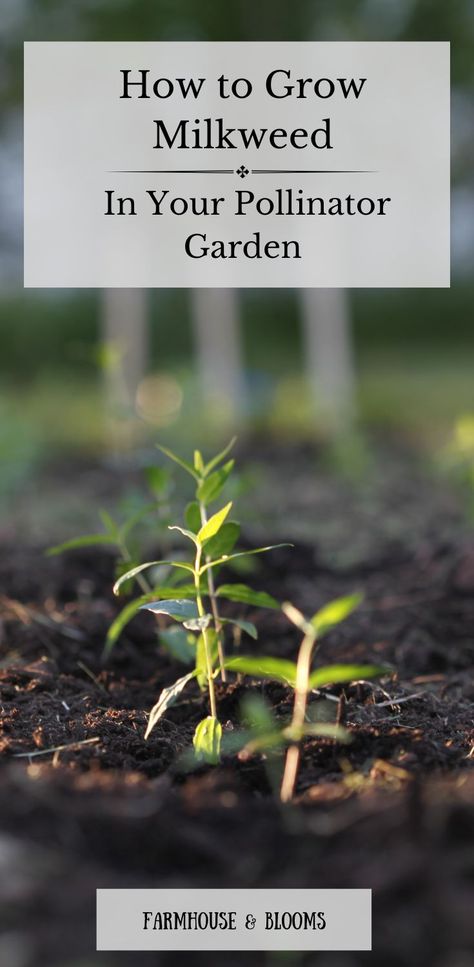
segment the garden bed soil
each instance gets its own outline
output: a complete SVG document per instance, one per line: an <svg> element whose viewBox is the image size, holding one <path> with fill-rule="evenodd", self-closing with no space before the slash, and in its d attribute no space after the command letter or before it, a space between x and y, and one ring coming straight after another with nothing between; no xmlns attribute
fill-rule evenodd
<svg viewBox="0 0 474 967"><path fill-rule="evenodd" d="M395 669L383 682L330 688L312 696L313 711L333 719L338 708L353 738L344 748L329 740L305 740L294 807L283 810L271 794L264 758L226 757L220 767L187 772L179 764L197 723L207 712L206 698L195 688L169 711L144 744L147 714L162 689L184 671L158 648L153 615L135 617L104 667L100 657L106 630L118 607L111 592L114 564L111 554L84 551L48 560L39 548L4 547L0 566L2 662L1 666L0 903L3 931L0 961L9 967L131 967L180 963L183 954L95 954L95 891L97 887L370 887L373 891L374 953L286 955L285 963L316 963L322 967L352 967L382 963L387 967L469 967L474 949L474 774L473 700L474 546L469 537L451 542L426 533L415 550L403 544L380 547L376 558L341 568L329 566L313 544L278 550L261 560L257 586L312 613L327 599L358 589L364 591L364 605L322 643L317 662L374 660ZM279 716L291 712L291 694L285 686L234 681L218 686L219 711L227 732L239 726L241 698L251 690L264 693ZM229 609L257 621L260 631L259 651L294 657L299 635L279 612ZM223 962L219 955L195 953L185 957L190 966ZM276 954L245 954L249 964L283 963ZM244 955L227 954L226 964L242 963Z"/></svg>

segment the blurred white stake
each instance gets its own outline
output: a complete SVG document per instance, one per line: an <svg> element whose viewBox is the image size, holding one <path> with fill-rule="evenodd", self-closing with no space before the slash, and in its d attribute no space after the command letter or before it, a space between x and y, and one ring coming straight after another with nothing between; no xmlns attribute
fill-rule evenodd
<svg viewBox="0 0 474 967"><path fill-rule="evenodd" d="M204 402L222 422L234 423L241 415L245 404L245 393L240 346L238 299L236 290L221 288L201 288L191 290L191 309L201 395Z"/></svg>
<svg viewBox="0 0 474 967"><path fill-rule="evenodd" d="M103 290L102 317L102 339L104 346L105 407L109 438L113 449L122 449L132 445L135 400L137 388L145 372L148 343L147 331L148 315L148 290L135 288L124 289L112 288Z"/></svg>
<svg viewBox="0 0 474 967"><path fill-rule="evenodd" d="M315 289L301 289L304 344L306 368L314 410L329 422L329 426L336 432L350 429L355 416L355 371L352 348L348 293L343 289Z"/></svg>

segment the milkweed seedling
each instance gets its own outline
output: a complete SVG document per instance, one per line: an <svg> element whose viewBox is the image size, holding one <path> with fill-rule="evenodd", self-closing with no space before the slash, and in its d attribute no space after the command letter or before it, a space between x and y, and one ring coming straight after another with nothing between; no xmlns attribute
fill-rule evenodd
<svg viewBox="0 0 474 967"><path fill-rule="evenodd" d="M47 556L55 556L71 550L103 546L113 548L117 554L115 574L117 579L139 561L138 542L136 536L136 529L154 515L161 530L167 521L169 510L168 506L170 483L170 475L168 470L154 466L146 468L145 472L148 485L153 497L153 502L146 502L130 513L123 515L122 521L117 521L105 510L100 510L99 515L103 528L102 532L83 535L66 541L50 548L46 552ZM145 576L141 574L137 577L137 582L142 592L142 598L129 602L112 623L108 630L104 648L104 657L108 656L124 628L137 612L144 601L156 597L156 592Z"/></svg>
<svg viewBox="0 0 474 967"><path fill-rule="evenodd" d="M126 607L134 612L142 608L171 618L182 626L184 636L189 644L189 636L195 652L195 668L163 690L149 717L145 738L149 735L166 710L194 678L200 687L208 690L210 714L197 725L193 742L196 758L212 764L219 762L222 728L218 718L214 680L218 674L225 680L226 666L224 639L227 626L234 625L252 637L257 638L257 630L252 622L222 617L219 607L221 599L264 607L279 608L278 603L269 595L242 584L217 584L216 577L220 566L236 559L266 552L283 545L275 545L244 551L234 551L240 532L240 525L229 517L233 502L229 502L213 513L209 514L209 505L218 499L232 472L234 459L226 459L233 445L233 441L207 464L199 451L195 451L193 463L189 463L165 447L158 448L191 476L195 484L195 498L186 508L184 519L185 526L174 524L169 529L179 533L191 547L190 560L180 559L146 562L128 570L115 582L114 591L117 595L125 582L140 579L145 571L165 564L179 575L172 587L157 587Z"/></svg>
<svg viewBox="0 0 474 967"><path fill-rule="evenodd" d="M300 742L306 736L326 736L341 741L347 741L349 737L347 730L330 723L313 723L306 720L308 696L311 691L332 684L349 682L376 677L387 672L386 668L373 665L338 665L326 666L310 671L316 644L322 636L349 616L362 600L358 593L331 601L317 612L311 619L306 619L303 614L290 603L286 603L281 607L289 620L299 628L303 635L296 663L286 659L263 657L240 656L227 661L227 668L262 679L276 680L291 686L294 692L293 713L290 723L282 726L275 722L273 727L262 730L261 726L245 747L246 753L276 751L287 747L280 796L282 802L287 803L293 798L300 757Z"/></svg>

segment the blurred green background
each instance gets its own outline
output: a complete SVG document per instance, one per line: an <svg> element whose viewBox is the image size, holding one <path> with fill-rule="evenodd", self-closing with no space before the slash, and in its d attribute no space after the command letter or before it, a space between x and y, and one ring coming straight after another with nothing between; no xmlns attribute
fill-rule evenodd
<svg viewBox="0 0 474 967"><path fill-rule="evenodd" d="M95 458L110 450L144 447L156 438L186 442L222 434L227 428L205 404L189 295L184 291L156 290L148 294L149 341L144 346L144 373L157 378L141 392L148 400L151 387L156 397L151 407L137 405L133 393L114 414L115 430L122 422L127 432L113 435L104 405L111 381L120 384L120 368L127 366L126 354L113 358L103 336L103 293L92 291L23 292L21 274L21 155L22 45L24 40L166 40L189 39L234 40L446 40L452 41L453 277L451 290L357 290L346 294L352 344L351 375L355 386L346 431L358 427L405 434L425 447L443 447L458 419L474 411L474 327L473 322L474 192L474 0L296 0L229 1L223 5L211 0L18 0L1 0L0 41L0 451L3 494L11 493L42 464L68 455ZM319 412L308 379L299 294L290 291L243 291L239 299L240 365L243 389L242 407L226 417L243 433L274 433L276 438L325 438L330 429L323 406Z"/></svg>

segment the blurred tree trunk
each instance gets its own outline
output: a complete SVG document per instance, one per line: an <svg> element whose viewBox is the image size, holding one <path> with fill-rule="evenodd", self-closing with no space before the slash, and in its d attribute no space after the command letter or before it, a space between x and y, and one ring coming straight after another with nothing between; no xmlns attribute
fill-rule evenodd
<svg viewBox="0 0 474 967"><path fill-rule="evenodd" d="M205 404L219 423L233 423L241 417L245 406L245 391L241 355L239 324L238 296L235 289L217 288L201 288L191 290L191 309L201 395Z"/></svg>
<svg viewBox="0 0 474 967"><path fill-rule="evenodd" d="M124 289L112 288L103 290L102 309L102 330L105 409L107 428L107 438L112 452L122 451L133 446L138 426L135 413L135 401L137 388L145 372L148 347L148 290L133 288Z"/></svg>
<svg viewBox="0 0 474 967"><path fill-rule="evenodd" d="M306 369L315 412L322 416L328 423L331 430L338 432L351 429L355 414L355 373L350 326L351 326L348 295L345 289L301 289L304 342Z"/></svg>

